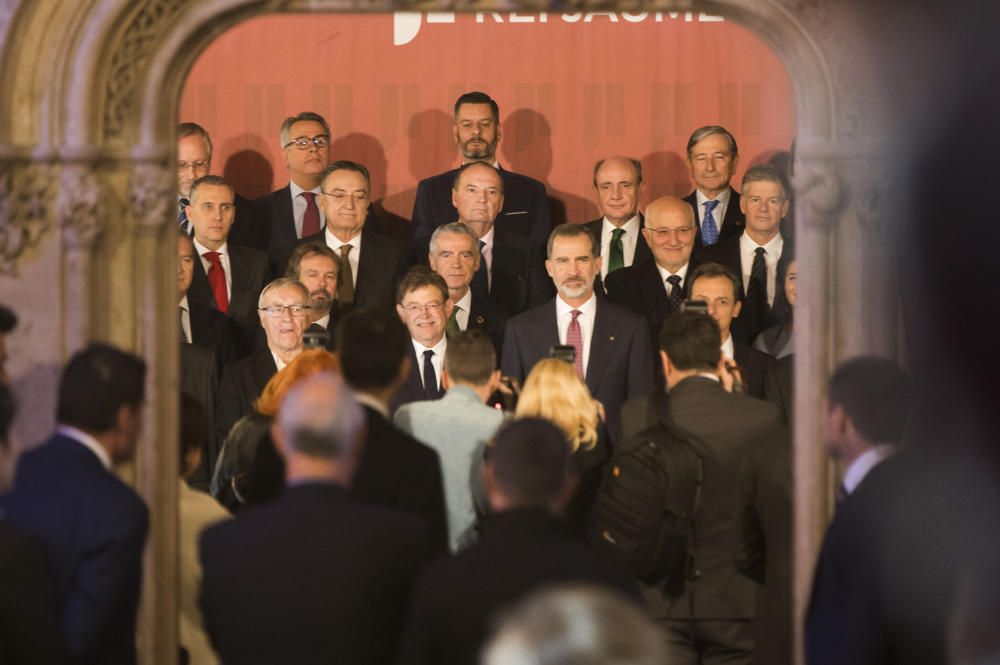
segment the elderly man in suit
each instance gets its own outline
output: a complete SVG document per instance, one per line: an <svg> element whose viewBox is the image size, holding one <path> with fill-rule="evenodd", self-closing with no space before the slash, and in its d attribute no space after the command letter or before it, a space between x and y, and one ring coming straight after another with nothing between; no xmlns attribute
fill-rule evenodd
<svg viewBox="0 0 1000 665"><path fill-rule="evenodd" d="M132 458L141 426L146 364L139 358L105 345L93 344L73 356L62 373L59 388L56 432L46 443L20 456L13 490L0 500L0 508L12 525L38 540L44 548L54 580L67 662L92 663L136 663L135 636L143 551L148 525L148 510L137 494L114 474L112 466Z"/></svg>
<svg viewBox="0 0 1000 665"><path fill-rule="evenodd" d="M230 185L221 177L208 175L196 180L191 187L191 201L186 210L194 229L194 247L198 256L188 296L191 301L210 307L228 316L235 322L239 335L240 355L245 355L258 327L255 311L257 298L269 275L269 266L266 254L252 248L228 244L228 236L234 220L235 208L233 201L234 193Z"/></svg>
<svg viewBox="0 0 1000 665"><path fill-rule="evenodd" d="M691 570L676 587L645 589L649 615L662 624L671 651L670 662L712 664L721 663L748 664L754 661L751 621L756 611L755 584L738 573L734 564L738 548L740 495L738 489L738 468L745 454L787 434L776 406L727 390L720 381L722 361L719 346L719 327L709 316L689 310L667 318L660 333L661 362L669 391L669 420L692 434L704 463L700 505L694 528L698 535L691 552Z"/></svg>
<svg viewBox="0 0 1000 665"><path fill-rule="evenodd" d="M640 160L619 156L611 156L594 163L593 184L602 217L586 224L598 239L601 253L602 265L597 291L603 292L609 274L623 268L644 263L651 258L649 245L643 241L641 231L644 225L643 215L638 210L639 199L645 187L642 176L642 166Z"/></svg>
<svg viewBox="0 0 1000 665"><path fill-rule="evenodd" d="M739 158L737 143L732 134L722 126L704 126L695 130L690 137L687 146L687 164L696 189L685 198L696 214L698 226L695 254L702 248L713 245L722 239L738 237L744 228L745 218L739 193L732 189L730 182L735 173Z"/></svg>
<svg viewBox="0 0 1000 665"><path fill-rule="evenodd" d="M452 551L457 551L463 546L475 540L474 527L477 505L482 505L482 491L479 474L485 446L505 419L502 412L485 404L499 384L499 372L496 368L496 353L488 337L480 331L473 330L451 338L445 357L442 383L447 392L441 399L415 402L403 405L395 414L394 421L398 427L437 451L442 462L448 515L449 543Z"/></svg>
<svg viewBox="0 0 1000 665"><path fill-rule="evenodd" d="M463 165L478 161L494 166L500 174L505 195L498 212L498 227L530 240L531 245L542 248L551 228L549 205L543 183L530 177L502 169L497 162L496 150L502 136L498 104L487 94L480 92L469 92L460 96L455 103L453 137L461 155ZM421 248L437 226L454 221L459 215L451 193L458 170L454 169L420 181L418 187L412 217L415 240Z"/></svg>
<svg viewBox="0 0 1000 665"><path fill-rule="evenodd" d="M201 558L204 574L201 601L207 632L224 663L309 663L330 662L388 664L392 662L412 583L429 553L424 529L417 519L357 500L347 493L362 455L365 414L347 385L335 374L319 374L292 388L281 407L274 430L277 447L285 460L287 486L279 500L206 530L201 539Z"/></svg>
<svg viewBox="0 0 1000 665"><path fill-rule="evenodd" d="M619 410L626 399L648 393L654 385L649 327L641 316L628 309L597 298L594 291L594 278L599 272L601 263L596 240L586 226L573 224L564 224L555 228L549 236L546 268L558 292L554 300L512 318L506 327L501 367L503 374L523 381L537 361L550 355L553 346L562 345L574 346L576 369L594 397L603 404L612 435L619 431Z"/></svg>

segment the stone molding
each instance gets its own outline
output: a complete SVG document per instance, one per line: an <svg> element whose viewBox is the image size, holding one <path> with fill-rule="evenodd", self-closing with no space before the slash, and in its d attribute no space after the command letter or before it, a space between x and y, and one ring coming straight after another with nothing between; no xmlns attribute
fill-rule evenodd
<svg viewBox="0 0 1000 665"><path fill-rule="evenodd" d="M37 245L50 227L50 202L52 198L52 166L47 163L9 162L0 166L0 274L16 276L18 261L28 249Z"/></svg>

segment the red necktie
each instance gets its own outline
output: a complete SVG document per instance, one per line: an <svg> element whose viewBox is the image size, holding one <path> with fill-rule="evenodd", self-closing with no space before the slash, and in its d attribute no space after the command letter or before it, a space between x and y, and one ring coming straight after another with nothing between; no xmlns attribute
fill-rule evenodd
<svg viewBox="0 0 1000 665"><path fill-rule="evenodd" d="M211 264L207 274L208 281L211 286L218 309L227 316L229 312L229 302L225 271L221 262L221 258L218 252L211 251L203 254L203 257L207 259Z"/></svg>
<svg viewBox="0 0 1000 665"><path fill-rule="evenodd" d="M572 319L568 327L566 339L567 344L574 347L576 351L574 364L579 377L584 380L583 359L583 346L582 331L578 319L581 313L579 310L572 310Z"/></svg>
<svg viewBox="0 0 1000 665"><path fill-rule="evenodd" d="M305 198L307 206L303 217L302 234L301 238L319 233L320 229L320 217L318 208L315 201L316 194L313 192L302 192L301 196Z"/></svg>

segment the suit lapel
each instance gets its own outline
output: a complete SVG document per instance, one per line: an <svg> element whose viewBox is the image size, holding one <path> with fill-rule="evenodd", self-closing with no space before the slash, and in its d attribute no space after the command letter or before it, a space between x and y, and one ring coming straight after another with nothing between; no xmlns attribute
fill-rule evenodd
<svg viewBox="0 0 1000 665"><path fill-rule="evenodd" d="M357 305L365 289L364 286L370 279L368 273L374 269L373 266L378 266L379 245L377 236L368 230L363 230L361 235L362 241L358 263L358 273L356 277L355 296L355 302ZM394 269L394 267L384 266L381 269Z"/></svg>
<svg viewBox="0 0 1000 665"><path fill-rule="evenodd" d="M602 377L610 358L613 353L618 333L617 318L612 309L598 298L586 375L586 383L592 394L596 393Z"/></svg>
<svg viewBox="0 0 1000 665"><path fill-rule="evenodd" d="M664 284L661 283L661 277L654 261L650 261L638 267L640 296L647 311L647 316L653 320L659 321L666 317L669 310L669 302Z"/></svg>
<svg viewBox="0 0 1000 665"><path fill-rule="evenodd" d="M279 190L276 199L276 215L277 223L279 228L277 229L281 245L285 245L294 244L297 238L295 227L290 184Z"/></svg>
<svg viewBox="0 0 1000 665"><path fill-rule="evenodd" d="M193 274L192 282L188 292L189 299L214 309L218 310L218 306L216 302L203 265L200 256L195 258L195 264Z"/></svg>
<svg viewBox="0 0 1000 665"><path fill-rule="evenodd" d="M258 394L267 383L277 372L277 367L272 354L268 347L259 352L253 364L253 370L255 381L259 387Z"/></svg>
<svg viewBox="0 0 1000 665"><path fill-rule="evenodd" d="M636 247L632 265L640 265L648 261L652 260L652 254L648 244L642 231L645 227L645 221L643 213L639 213L639 221L640 231L636 243Z"/></svg>

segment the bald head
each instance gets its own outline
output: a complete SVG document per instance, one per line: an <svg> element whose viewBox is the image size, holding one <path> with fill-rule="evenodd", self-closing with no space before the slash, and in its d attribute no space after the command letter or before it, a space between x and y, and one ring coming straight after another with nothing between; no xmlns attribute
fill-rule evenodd
<svg viewBox="0 0 1000 665"><path fill-rule="evenodd" d="M641 164L638 160L621 156L613 156L600 160L595 164L593 180L599 208L603 216L615 226L620 226L630 220L637 214L639 198L643 190Z"/></svg>
<svg viewBox="0 0 1000 665"><path fill-rule="evenodd" d="M657 199L648 205L645 212L645 225L643 235L651 250L658 265L671 273L675 273L689 262L691 255L696 232L694 210L688 203L677 197L667 196Z"/></svg>
<svg viewBox="0 0 1000 665"><path fill-rule="evenodd" d="M303 456L328 460L350 457L354 452L359 441L364 421L363 413L351 390L338 375L330 373L320 373L303 380L290 390L282 403L277 420L287 456Z"/></svg>

